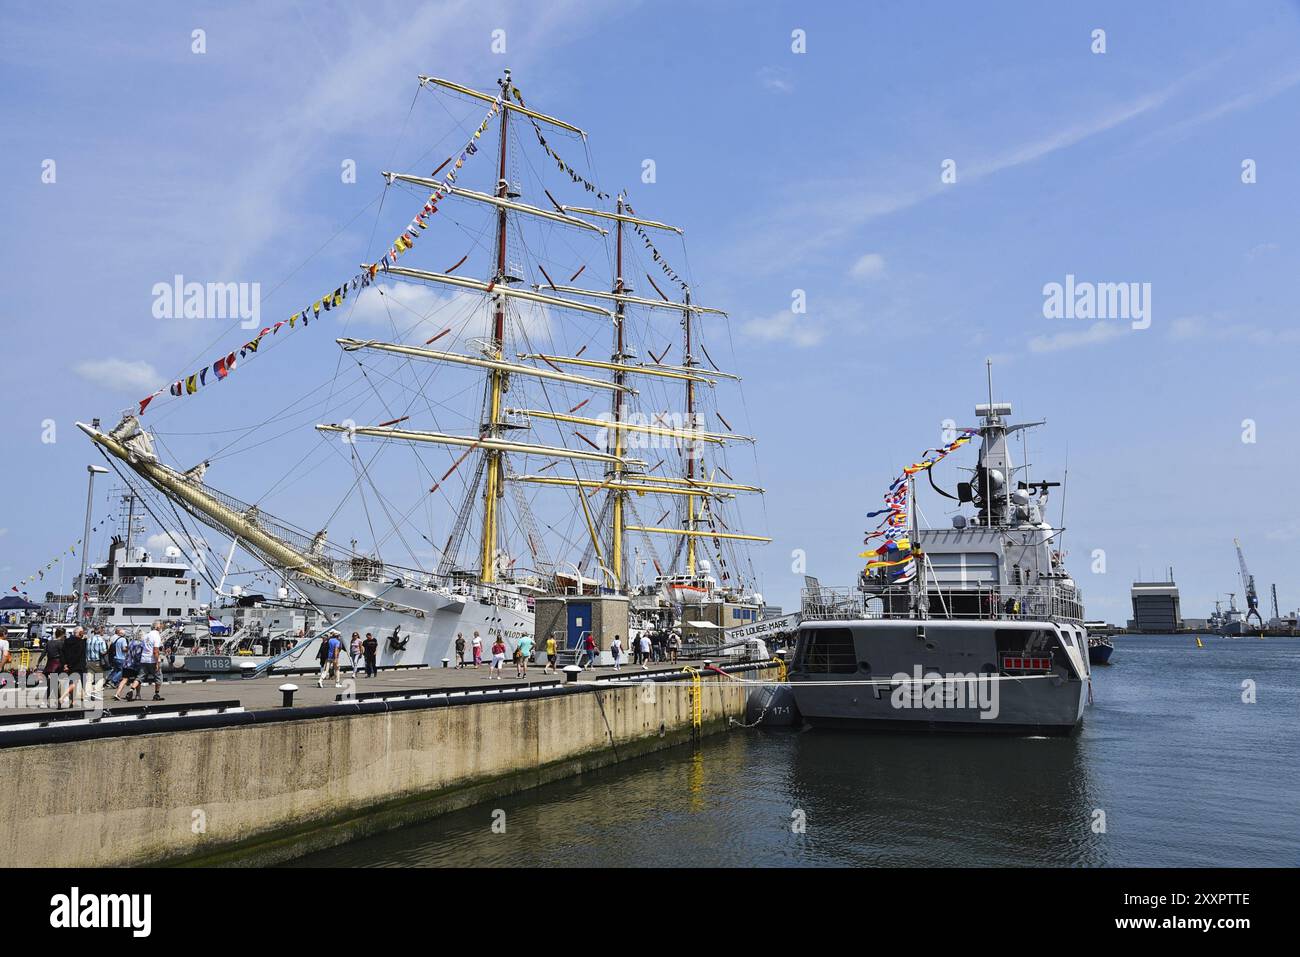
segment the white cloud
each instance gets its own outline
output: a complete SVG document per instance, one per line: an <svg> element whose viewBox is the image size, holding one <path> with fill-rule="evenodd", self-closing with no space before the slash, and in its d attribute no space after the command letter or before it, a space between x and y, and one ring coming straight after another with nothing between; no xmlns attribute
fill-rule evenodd
<svg viewBox="0 0 1300 957"><path fill-rule="evenodd" d="M764 88L771 91L781 93L793 93L794 85L790 78L790 71L784 68L764 67L758 71L759 80Z"/></svg>
<svg viewBox="0 0 1300 957"><path fill-rule="evenodd" d="M871 280L882 278L885 272L885 261L883 255L876 253L867 253L860 257L853 265L850 270L850 274L853 278L863 280Z"/></svg>
<svg viewBox="0 0 1300 957"><path fill-rule="evenodd" d="M778 254L786 259L805 260L874 220L918 206L953 188L939 180L938 165L940 157L956 158L959 185L967 186L1003 172L1038 161L1161 110L1194 83L1220 67L1222 58L1175 79L1165 86L1095 112L1091 117L1073 122L1006 149L977 145L956 144L934 157L934 165L919 172L914 163L869 179L883 185L863 190L861 175L805 181L793 200L782 208L765 211L764 229L753 231L752 248L745 255L768 259ZM1270 86L1264 95L1246 95L1193 119L1200 124L1253 104L1287 89L1297 81L1289 74ZM789 237L800 236L800 241L792 245Z"/></svg>
<svg viewBox="0 0 1300 957"><path fill-rule="evenodd" d="M451 291L445 292L427 285L412 283L375 284L361 291L351 314L341 313L339 317L351 323L384 325L390 328L395 324L399 329L407 329L416 321L434 322L440 317L449 321L456 317L463 318L465 313L474 306L480 297Z"/></svg>
<svg viewBox="0 0 1300 957"><path fill-rule="evenodd" d="M468 339L484 337L487 330L488 302L482 294L443 290L422 283L375 284L361 291L351 314L341 314L348 324L379 325L410 344L422 345L426 339L451 328L451 333L438 340L435 347L441 349L460 346ZM522 307L512 311L515 330L524 333L533 342L545 340L549 326L549 313L546 307L523 302Z"/></svg>
<svg viewBox="0 0 1300 957"><path fill-rule="evenodd" d="M1245 93L1224 101L1209 109L1163 128L1150 135L1137 145L1140 149L1159 141L1171 141L1199 126L1264 102L1292 88L1300 82L1300 71L1293 71L1276 77L1272 80Z"/></svg>
<svg viewBox="0 0 1300 957"><path fill-rule="evenodd" d="M79 376L89 382L107 389L129 393L150 392L162 384L163 377L150 363L140 360L127 360L110 357L96 360L84 360L75 364L72 370Z"/></svg>
<svg viewBox="0 0 1300 957"><path fill-rule="evenodd" d="M1170 326L1169 335L1173 340L1189 342L1201 340L1227 343L1235 345L1246 344L1262 347L1290 345L1300 341L1300 330L1289 328L1272 328L1252 323L1234 322L1223 316L1209 318L1198 316L1177 318Z"/></svg>
<svg viewBox="0 0 1300 957"><path fill-rule="evenodd" d="M1051 335L1034 337L1029 344L1031 351L1037 353L1054 352L1084 346L1094 345L1112 340L1122 335L1128 327L1116 321L1099 321L1082 331L1065 331Z"/></svg>
<svg viewBox="0 0 1300 957"><path fill-rule="evenodd" d="M1205 321L1199 317L1179 317L1170 324L1169 337L1178 340L1189 340L1199 338L1205 334Z"/></svg>
<svg viewBox="0 0 1300 957"><path fill-rule="evenodd" d="M510 65L521 78L559 38L570 42L584 30L597 30L601 20L616 8L613 4L559 0L537 10L519 3L478 4L468 0L444 0L415 4L382 0L323 19L311 17L296 8L266 15L277 32L296 21L303 50L309 42L317 52L304 54L331 65L304 82L287 71L284 85L273 90L277 110L271 117L252 119L241 132L241 150L259 161L228 183L217 205L227 205L222 231L227 238L228 260L219 275L237 274L283 232L283 224L298 213L302 182L319 167L321 156L301 145L339 132L342 117L366 116L370 130L383 130L385 137L404 123L416 74L431 72L444 77L479 77L478 88L491 91L497 68L468 46L447 42L451 34L481 28L484 35L503 18L510 19ZM275 56L275 51L251 38L242 47L257 56ZM398 20L403 24L400 30L375 29L375 24ZM438 49L437 70L430 70L429 49ZM269 38L277 33L254 29L250 32ZM369 170L370 183L378 184L377 170ZM480 114L472 107L468 112L476 124Z"/></svg>
<svg viewBox="0 0 1300 957"><path fill-rule="evenodd" d="M1294 519L1289 519L1284 522L1273 527L1266 533L1266 538L1273 541L1291 542L1300 539L1300 520Z"/></svg>
<svg viewBox="0 0 1300 957"><path fill-rule="evenodd" d="M784 309L769 316L751 319L744 322L741 328L742 333L753 338L770 342L787 342L798 347L807 347L819 344L825 336L825 331L816 323L810 320L806 314L797 314L788 309Z"/></svg>
<svg viewBox="0 0 1300 957"><path fill-rule="evenodd" d="M175 533L169 534L165 532L150 535L146 540L144 547L155 560L161 556L165 555L168 548L180 547L186 551L186 555L197 564L201 562L202 556L209 548L208 543L201 537L188 535L184 533Z"/></svg>
<svg viewBox="0 0 1300 957"><path fill-rule="evenodd" d="M793 232L806 238L795 254L805 257L874 220L914 207L931 199L951 188L940 180L936 158L935 166L920 183L909 188L899 183L866 192L860 191L859 177L850 183L840 180L805 183L799 195L812 198L798 200L774 216L778 224L791 224L789 229L764 230L757 235L787 237ZM1091 119L1065 126L1040 137L984 158L962 158L960 152L956 153L959 182L968 185L1013 168L1032 163L1115 128L1164 105L1188 78L1184 77L1164 89L1140 97L1098 114ZM916 170L904 174L907 181L917 182Z"/></svg>

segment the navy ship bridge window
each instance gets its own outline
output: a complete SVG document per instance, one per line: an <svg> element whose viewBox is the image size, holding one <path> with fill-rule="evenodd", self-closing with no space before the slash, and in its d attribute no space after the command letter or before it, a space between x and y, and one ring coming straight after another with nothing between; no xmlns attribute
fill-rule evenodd
<svg viewBox="0 0 1300 957"><path fill-rule="evenodd" d="M827 629L807 629L801 634L800 649L796 669L804 673L841 674L852 674L857 672L859 667L851 630L846 628L831 628Z"/></svg>

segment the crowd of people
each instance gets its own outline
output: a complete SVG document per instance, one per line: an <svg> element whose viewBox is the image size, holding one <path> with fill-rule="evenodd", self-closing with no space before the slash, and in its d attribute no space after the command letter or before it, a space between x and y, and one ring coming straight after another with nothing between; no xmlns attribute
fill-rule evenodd
<svg viewBox="0 0 1300 957"><path fill-rule="evenodd" d="M162 701L163 665L176 639L168 639L162 621L155 621L150 628L57 626L52 635L39 641L39 656L26 670L34 677L86 675L84 682L67 681L60 692L59 706L70 705L77 690L94 701L101 697L97 688L112 689L113 701L142 699L146 688L153 687L152 701ZM531 636L521 635L510 653L503 634L494 634L485 652L485 639L475 630L469 638L458 632L454 645L457 669L488 667L487 679L501 679L509 656L517 678L526 678L539 650L545 655L544 675L557 673L560 647L552 634L539 648ZM346 642L337 630L322 636L317 656L319 667L317 688L332 680L336 688L343 688L343 668L349 666L352 678L376 678L379 641L372 632L353 632ZM607 650L615 672L628 663L647 669L654 661L676 663L683 644L680 634L670 629L632 635L626 647L620 635L614 635ZM603 655L593 635L585 632L578 648L577 663L584 668L599 667ZM14 656L9 642L0 631L0 673L15 673Z"/></svg>
<svg viewBox="0 0 1300 957"><path fill-rule="evenodd" d="M675 631L642 632L630 640L630 648L625 650L620 635L614 635L610 643L609 652L613 669L620 670L630 652L633 664L648 668L652 662L677 662L682 646L681 636ZM455 642L456 669L481 668L484 664L484 642L479 632L474 630L470 639L458 632ZM535 663L537 645L531 636L524 635L518 639L512 657L517 677L527 677L529 664ZM582 637L577 660L578 665L585 668L599 667L601 660L601 651L593 634L587 631ZM504 637L497 635L490 647L491 656L488 663L488 678L501 678L508 650ZM556 638L551 634L541 647L546 659L543 674L556 674L559 649Z"/></svg>
<svg viewBox="0 0 1300 957"><path fill-rule="evenodd" d="M629 646L625 649L620 636L616 634L611 640L609 650L614 670L619 671L630 655L632 665L639 665L646 671L653 662L677 663L682 645L681 635L674 631L643 632L629 638ZM596 667L600 660L600 652L592 635L588 633L585 638L585 661L579 661L586 667Z"/></svg>
<svg viewBox="0 0 1300 957"><path fill-rule="evenodd" d="M364 640L359 632L353 632L346 646L339 631L332 631L322 636L317 656L320 667L317 683L318 688L323 687L325 681L333 679L335 688L344 688L342 681L343 656L346 650L353 680L359 677L362 667L366 678L373 678L378 674L377 657L379 642L371 632L366 632Z"/></svg>
<svg viewBox="0 0 1300 957"><path fill-rule="evenodd" d="M57 707L73 706L78 699L101 700L106 689L113 689L113 699L119 701L143 698L143 687L153 686L152 701L162 701L162 664L168 652L162 622L154 622L150 629L115 627L110 635L106 626L96 625L90 629L80 626L57 626L50 637L40 642L38 657L25 668L29 680L59 680ZM17 676L12 650L7 639L0 637L0 671ZM82 682L71 680L80 675Z"/></svg>

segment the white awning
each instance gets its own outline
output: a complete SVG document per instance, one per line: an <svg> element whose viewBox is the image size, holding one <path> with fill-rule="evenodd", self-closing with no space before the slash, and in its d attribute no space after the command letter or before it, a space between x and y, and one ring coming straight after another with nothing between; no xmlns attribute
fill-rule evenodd
<svg viewBox="0 0 1300 957"><path fill-rule="evenodd" d="M720 626L710 622L704 621L688 621L686 624L696 628L711 629L719 629Z"/></svg>

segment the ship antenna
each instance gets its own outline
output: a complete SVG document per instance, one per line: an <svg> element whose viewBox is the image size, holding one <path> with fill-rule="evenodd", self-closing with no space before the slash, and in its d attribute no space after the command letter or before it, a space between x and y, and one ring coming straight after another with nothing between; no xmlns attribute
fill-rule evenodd
<svg viewBox="0 0 1300 957"><path fill-rule="evenodd" d="M988 466L984 464L984 503L986 527L993 527L993 512L991 492L991 481ZM988 386L988 405L990 416L986 421L986 425L992 423L993 401L993 389L992 385L991 358L986 358L986 371ZM981 435L984 443L983 448L987 448L987 437Z"/></svg>
<svg viewBox="0 0 1300 957"><path fill-rule="evenodd" d="M1068 443L1067 443L1065 455L1065 466L1062 484L1060 526L1059 549L1064 557L1064 547L1063 542L1065 531L1065 512L1066 500L1068 492Z"/></svg>

